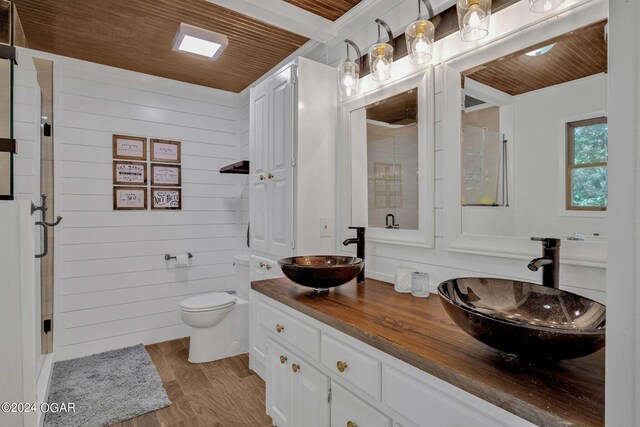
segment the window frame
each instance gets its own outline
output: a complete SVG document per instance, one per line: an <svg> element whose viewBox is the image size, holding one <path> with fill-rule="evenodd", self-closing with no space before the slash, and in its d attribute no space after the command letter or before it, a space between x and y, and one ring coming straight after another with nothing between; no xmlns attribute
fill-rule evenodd
<svg viewBox="0 0 640 427"><path fill-rule="evenodd" d="M580 169L598 167L606 167L608 175L608 162L602 162L578 164L574 163L575 146L574 135L574 128L600 124L608 124L608 120L606 116L595 117L595 118L579 120L567 122L565 127L566 135L567 152L566 171L566 177L565 206L568 211L592 211L601 212L607 210L607 206L576 206L572 205L573 194L572 191L572 171L575 169Z"/></svg>

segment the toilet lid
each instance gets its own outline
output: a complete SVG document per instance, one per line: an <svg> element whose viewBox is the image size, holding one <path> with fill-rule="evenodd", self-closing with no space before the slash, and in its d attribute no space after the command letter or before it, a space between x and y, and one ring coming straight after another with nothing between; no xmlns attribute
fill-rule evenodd
<svg viewBox="0 0 640 427"><path fill-rule="evenodd" d="M182 301L180 307L186 311L202 311L207 310L227 307L234 304L236 300L236 296L225 292L219 292L215 293L212 293L194 296L186 299Z"/></svg>

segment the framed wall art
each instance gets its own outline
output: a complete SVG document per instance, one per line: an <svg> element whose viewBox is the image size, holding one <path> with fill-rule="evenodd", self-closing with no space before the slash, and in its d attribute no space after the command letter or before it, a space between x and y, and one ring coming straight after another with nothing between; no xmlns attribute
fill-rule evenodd
<svg viewBox="0 0 640 427"><path fill-rule="evenodd" d="M151 210L181 210L181 189L177 188L151 188Z"/></svg>
<svg viewBox="0 0 640 427"><path fill-rule="evenodd" d="M127 187L113 186L113 206L114 210L147 210L147 187Z"/></svg>
<svg viewBox="0 0 640 427"><path fill-rule="evenodd" d="M146 137L140 137L121 135L113 134L113 158L120 159L146 161L147 159L147 152L146 147L147 141Z"/></svg>
<svg viewBox="0 0 640 427"><path fill-rule="evenodd" d="M177 163L181 163L181 142L177 141L173 141L156 139L151 139L151 161L162 162Z"/></svg>
<svg viewBox="0 0 640 427"><path fill-rule="evenodd" d="M150 178L152 186L181 186L181 165L175 165L163 164L151 163Z"/></svg>
<svg viewBox="0 0 640 427"><path fill-rule="evenodd" d="M147 167L146 163L131 162L125 161L117 161L113 160L113 185L147 185Z"/></svg>

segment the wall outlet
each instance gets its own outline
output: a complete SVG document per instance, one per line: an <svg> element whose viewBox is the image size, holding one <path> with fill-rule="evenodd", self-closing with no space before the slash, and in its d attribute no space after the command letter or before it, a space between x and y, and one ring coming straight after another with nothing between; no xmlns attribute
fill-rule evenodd
<svg viewBox="0 0 640 427"><path fill-rule="evenodd" d="M330 237L331 233L330 232L330 223L329 218L325 217L321 217L320 220L320 237Z"/></svg>

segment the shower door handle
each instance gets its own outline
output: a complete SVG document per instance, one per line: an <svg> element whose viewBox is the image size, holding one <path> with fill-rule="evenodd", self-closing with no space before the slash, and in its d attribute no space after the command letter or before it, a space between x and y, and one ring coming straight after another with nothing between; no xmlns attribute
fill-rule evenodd
<svg viewBox="0 0 640 427"><path fill-rule="evenodd" d="M38 254L35 255L35 258L42 258L46 256L48 252L48 228L46 224L42 221L37 221L39 222L35 222L36 226L41 226L43 229L43 249L42 253Z"/></svg>

